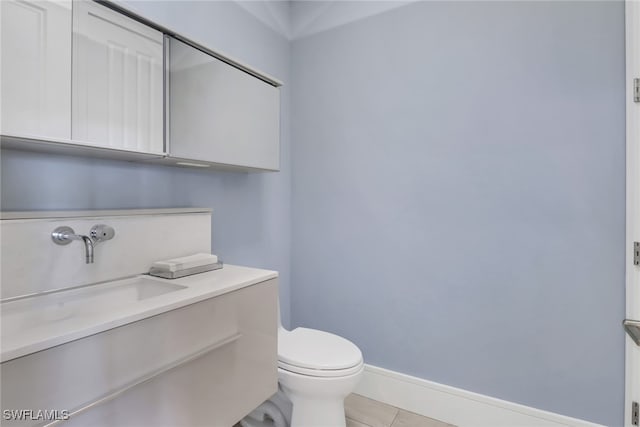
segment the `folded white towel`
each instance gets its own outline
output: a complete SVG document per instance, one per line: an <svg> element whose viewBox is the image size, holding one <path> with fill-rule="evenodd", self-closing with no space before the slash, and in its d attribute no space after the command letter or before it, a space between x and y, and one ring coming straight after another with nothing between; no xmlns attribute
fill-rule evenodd
<svg viewBox="0 0 640 427"><path fill-rule="evenodd" d="M218 263L218 258L216 255L204 253L199 253L192 255L173 259L162 261L154 262L152 267L161 270L173 272Z"/></svg>

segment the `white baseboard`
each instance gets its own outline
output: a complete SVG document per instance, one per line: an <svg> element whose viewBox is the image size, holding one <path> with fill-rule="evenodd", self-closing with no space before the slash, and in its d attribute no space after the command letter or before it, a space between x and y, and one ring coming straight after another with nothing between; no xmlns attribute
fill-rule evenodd
<svg viewBox="0 0 640 427"><path fill-rule="evenodd" d="M597 424L537 409L468 391L369 365L365 365L364 376L354 393L412 412L462 427L520 427L577 426L604 427Z"/></svg>

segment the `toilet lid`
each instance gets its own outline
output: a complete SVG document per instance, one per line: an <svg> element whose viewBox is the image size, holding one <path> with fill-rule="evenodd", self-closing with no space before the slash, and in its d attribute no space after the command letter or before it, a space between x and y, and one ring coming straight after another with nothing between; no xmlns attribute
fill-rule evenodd
<svg viewBox="0 0 640 427"><path fill-rule="evenodd" d="M278 355L279 361L286 365L315 370L339 370L352 368L362 363L362 353L357 346L345 338L326 332L304 328L297 328L292 331L281 330L278 335Z"/></svg>

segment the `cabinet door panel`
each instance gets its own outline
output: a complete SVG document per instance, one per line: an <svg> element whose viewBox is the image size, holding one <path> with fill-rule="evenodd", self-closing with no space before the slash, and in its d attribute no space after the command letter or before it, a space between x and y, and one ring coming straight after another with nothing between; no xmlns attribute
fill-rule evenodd
<svg viewBox="0 0 640 427"><path fill-rule="evenodd" d="M108 147L129 149L144 152L159 153L163 151L163 40L162 33L93 2L77 0L74 4L74 22L73 139Z"/></svg>
<svg viewBox="0 0 640 427"><path fill-rule="evenodd" d="M169 151L172 157L199 160L224 164L274 170L279 169L279 89L186 44L171 38L170 51L169 99L170 141Z"/></svg>
<svg viewBox="0 0 640 427"><path fill-rule="evenodd" d="M1 119L2 127L0 133L28 137L70 138L71 123L71 1L1 0L0 4L1 74Z"/></svg>

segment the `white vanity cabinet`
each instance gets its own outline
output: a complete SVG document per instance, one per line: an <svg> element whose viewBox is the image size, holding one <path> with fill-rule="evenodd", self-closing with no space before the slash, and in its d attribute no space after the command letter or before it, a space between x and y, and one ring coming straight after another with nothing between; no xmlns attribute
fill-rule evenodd
<svg viewBox="0 0 640 427"><path fill-rule="evenodd" d="M169 128L168 155L172 158L267 170L279 170L279 117L280 107L279 90L277 85L261 79L174 38L169 38L169 92L168 96Z"/></svg>
<svg viewBox="0 0 640 427"><path fill-rule="evenodd" d="M0 5L0 25L1 79L0 134L36 138L71 138L71 32L72 10L71 0L1 0Z"/></svg>
<svg viewBox="0 0 640 427"><path fill-rule="evenodd" d="M73 31L73 100L72 139L106 147L152 153L162 153L164 148L163 103L163 33L92 1L80 0L74 2Z"/></svg>
<svg viewBox="0 0 640 427"><path fill-rule="evenodd" d="M65 410L71 417L61 425L72 427L161 426L232 426L277 391L277 279L270 279L128 324L20 357L2 363L2 409ZM3 426L43 425L42 420L23 421L5 420Z"/></svg>

